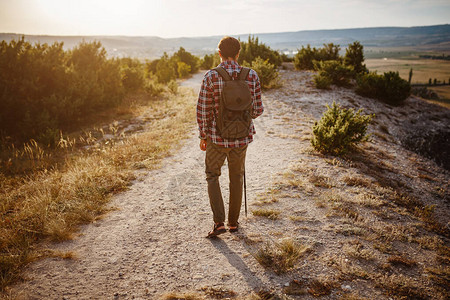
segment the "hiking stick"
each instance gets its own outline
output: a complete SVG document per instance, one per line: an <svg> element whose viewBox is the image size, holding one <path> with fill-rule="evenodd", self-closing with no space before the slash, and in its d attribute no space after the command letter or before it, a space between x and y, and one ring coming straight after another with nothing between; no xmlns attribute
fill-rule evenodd
<svg viewBox="0 0 450 300"><path fill-rule="evenodd" d="M245 215L247 219L247 202L246 187L246 179L245 164L244 166L244 191L245 207Z"/></svg>

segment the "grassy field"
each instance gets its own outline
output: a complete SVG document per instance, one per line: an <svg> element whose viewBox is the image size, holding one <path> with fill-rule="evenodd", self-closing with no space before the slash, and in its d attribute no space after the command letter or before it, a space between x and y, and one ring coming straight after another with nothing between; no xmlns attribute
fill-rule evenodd
<svg viewBox="0 0 450 300"><path fill-rule="evenodd" d="M450 78L450 61L439 60L423 59L414 58L404 59L384 57L386 58L367 59L365 62L370 71L377 71L380 73L391 71L398 71L401 77L408 81L409 76L409 72L411 68L413 69L412 84L419 83L428 83L429 78L436 79L441 82L445 81L447 84Z"/></svg>

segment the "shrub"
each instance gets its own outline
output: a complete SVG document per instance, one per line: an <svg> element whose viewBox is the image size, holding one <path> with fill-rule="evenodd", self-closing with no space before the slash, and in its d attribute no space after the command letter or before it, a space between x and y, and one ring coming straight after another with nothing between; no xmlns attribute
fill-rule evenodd
<svg viewBox="0 0 450 300"><path fill-rule="evenodd" d="M259 57L253 61L251 65L243 64L250 67L257 72L260 80L261 86L264 90L265 89L275 88L280 86L279 78L279 74L277 70L275 65L271 64L268 59L264 60Z"/></svg>
<svg viewBox="0 0 450 300"><path fill-rule="evenodd" d="M315 70L315 65L314 61L340 60L339 53L340 49L340 45L335 45L332 43L324 44L323 48L316 49L315 47L311 49L309 43L306 48L302 46L302 47L294 57L294 65L297 70Z"/></svg>
<svg viewBox="0 0 450 300"><path fill-rule="evenodd" d="M203 57L200 63L200 67L203 69L208 70L213 68L220 64L220 57L217 51L216 53L212 54L208 54Z"/></svg>
<svg viewBox="0 0 450 300"><path fill-rule="evenodd" d="M62 43L32 45L22 39L7 43L3 40L0 44L0 88L0 134L12 137L14 142L21 142L31 139L40 139L46 144L54 144L53 133L61 129L70 131L94 114L118 105L122 100L124 92L123 79L119 60L106 58L106 52L99 42L81 43L69 51L64 51Z"/></svg>
<svg viewBox="0 0 450 300"><path fill-rule="evenodd" d="M344 57L344 64L348 66L352 66L355 72L358 73L367 73L368 71L366 67L363 63L364 61L363 46L357 41L356 40L353 44L349 44Z"/></svg>
<svg viewBox="0 0 450 300"><path fill-rule="evenodd" d="M313 137L311 141L313 147L319 152L337 155L345 154L347 152L359 142L365 141L369 138L366 134L368 126L373 116L369 115L362 115L362 110L358 110L356 113L351 109L344 109L334 102L333 102L332 106L327 105L327 109L319 122L316 121L312 129L313 131Z"/></svg>
<svg viewBox="0 0 450 300"><path fill-rule="evenodd" d="M332 80L327 76L325 76L318 74L314 76L314 82L317 88L320 89L330 89L330 84L331 86Z"/></svg>
<svg viewBox="0 0 450 300"><path fill-rule="evenodd" d="M183 62L177 62L177 70L178 76L179 78L183 78L187 77L190 73L191 69L191 66Z"/></svg>
<svg viewBox="0 0 450 300"><path fill-rule="evenodd" d="M128 91L134 91L143 88L145 83L144 72L141 67L130 68L129 66L125 66L127 67L122 68L122 79L121 79L123 87Z"/></svg>
<svg viewBox="0 0 450 300"><path fill-rule="evenodd" d="M310 45L308 44L306 48L302 46L302 50L301 48L298 53L294 56L294 67L298 70L312 70L314 69L314 65L313 61L318 59L317 58L317 49L315 48L311 49Z"/></svg>
<svg viewBox="0 0 450 300"><path fill-rule="evenodd" d="M388 72L384 74L385 90L384 100L388 103L394 105L401 104L404 100L410 96L411 89L411 85L405 80L400 77L398 72Z"/></svg>
<svg viewBox="0 0 450 300"><path fill-rule="evenodd" d="M413 87L411 91L412 94L426 99L431 99L438 100L439 98L439 96L434 91L430 90L426 87Z"/></svg>
<svg viewBox="0 0 450 300"><path fill-rule="evenodd" d="M389 104L394 105L399 105L410 95L411 87L408 82L400 77L398 72L388 72L383 75L379 75L375 72L370 72L366 74L360 74L357 78L357 87L356 92L363 96L374 98L384 101Z"/></svg>
<svg viewBox="0 0 450 300"><path fill-rule="evenodd" d="M327 77L330 79L331 83L335 84L339 86L348 86L350 83L350 79L354 77L354 72L353 67L344 65L343 63L337 60L329 60L325 61L315 62L315 66L319 71L319 75L323 77Z"/></svg>
<svg viewBox="0 0 450 300"><path fill-rule="evenodd" d="M155 74L159 83L167 83L171 80L176 79L176 72L170 62L167 53L164 53L164 54L158 61L156 65L156 72Z"/></svg>
<svg viewBox="0 0 450 300"><path fill-rule="evenodd" d="M263 43L260 43L258 37L249 36L247 42L241 42L241 49L240 54L238 59L238 63L242 65L245 62L250 64L259 57L264 60L268 60L272 65L279 66L282 62L282 58L278 52L273 50L268 46Z"/></svg>
<svg viewBox="0 0 450 300"><path fill-rule="evenodd" d="M188 52L182 47L180 47L178 51L174 53L170 59L174 67L179 68L178 65L179 62L183 63L190 67L188 73L192 74L197 72L199 68L200 59L197 57ZM181 76L179 77L185 77L183 76L179 75Z"/></svg>

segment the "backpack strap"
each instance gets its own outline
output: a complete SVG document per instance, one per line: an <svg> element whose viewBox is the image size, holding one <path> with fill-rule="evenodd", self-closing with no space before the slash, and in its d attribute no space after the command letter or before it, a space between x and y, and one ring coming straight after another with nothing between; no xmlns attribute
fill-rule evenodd
<svg viewBox="0 0 450 300"><path fill-rule="evenodd" d="M231 77L228 73L223 67L217 67L212 70L214 70L218 72L225 81L229 81L233 79Z"/></svg>
<svg viewBox="0 0 450 300"><path fill-rule="evenodd" d="M245 67L242 67L239 77L240 80L245 81L247 79L250 69Z"/></svg>

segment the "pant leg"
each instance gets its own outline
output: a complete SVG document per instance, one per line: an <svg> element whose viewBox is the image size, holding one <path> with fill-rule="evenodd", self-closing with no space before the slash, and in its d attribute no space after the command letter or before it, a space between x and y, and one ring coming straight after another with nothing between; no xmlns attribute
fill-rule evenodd
<svg viewBox="0 0 450 300"><path fill-rule="evenodd" d="M206 168L205 168L209 199L211 207L213 214L213 218L215 223L220 223L225 221L225 215L224 204L221 192L219 181L219 177L221 174L221 168L225 160L227 153L226 148L220 147L214 144L208 139L207 143L205 163Z"/></svg>
<svg viewBox="0 0 450 300"><path fill-rule="evenodd" d="M244 172L245 159L246 155L247 145L242 147L236 148L231 148L230 152L229 152L227 157L228 161L229 174L230 186L230 198L229 202L228 223L231 225L236 225L239 218L242 201L243 178Z"/></svg>

